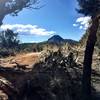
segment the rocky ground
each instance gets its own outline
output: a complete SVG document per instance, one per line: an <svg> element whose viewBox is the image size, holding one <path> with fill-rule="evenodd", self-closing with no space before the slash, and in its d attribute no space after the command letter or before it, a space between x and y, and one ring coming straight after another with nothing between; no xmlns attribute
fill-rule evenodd
<svg viewBox="0 0 100 100"><path fill-rule="evenodd" d="M95 74L92 74L92 85L93 87L96 91L96 97L97 99L95 100L100 100L100 49L99 49L95 47L94 54L93 53L93 58L92 69L94 73L95 71ZM85 49L83 48L81 48L78 52L78 56L77 59L78 57L77 62L78 63L83 65L84 53ZM82 67L83 67L83 66L82 65Z"/></svg>
<svg viewBox="0 0 100 100"><path fill-rule="evenodd" d="M39 61L39 58L41 53L29 53L25 54L26 53L22 54L19 54L15 56L11 56L6 58L0 58L0 74L1 72L0 76L0 80L7 81L7 79L8 77L12 77L11 79L10 78L10 82L12 80L16 80L17 81L16 79L18 79L18 77L22 77L24 76L20 74L16 75L21 69L22 70L31 70L34 64ZM0 93L0 100L8 100L8 98L6 94L1 90ZM12 71L14 71L12 68L16 69L18 71L15 71L16 74L10 73ZM7 74L7 69L9 72L9 74L8 72ZM13 74L13 77L12 76L12 74ZM5 80L4 78L5 76Z"/></svg>
<svg viewBox="0 0 100 100"><path fill-rule="evenodd" d="M57 95L59 95L59 92L58 91L56 96L52 91L53 88L55 92L55 89L57 89L57 87L52 87L52 84L56 86L56 85L59 87L58 89L61 89L59 90L61 93L63 88L66 88L66 91L68 89L69 86L72 89L67 91L73 91L73 92L71 92L71 94L67 94L67 97L64 95L64 98L61 96L59 98L63 98L63 100L65 100L65 98L71 98L68 96L71 95L72 96L73 94L72 93L74 93L75 96L75 90L77 90L78 89L77 86L80 87L80 81L82 80L80 79L82 74L83 58L84 56L84 49L76 49L75 47L74 49L70 49L71 50L66 52L65 50L61 50L62 51L62 54L58 51L57 52L55 51L55 53L51 51L44 51L40 53L27 53L27 54L19 54L19 55L17 55L15 57L2 58L2 59L0 59L0 76L3 76L1 77L0 80L2 79L2 77L7 79L3 79L5 81L5 80L8 80L10 82L13 83L13 86L15 86L16 88L19 88L21 84L22 85L24 82L29 82L29 80L33 77L34 74L36 78L38 78L38 81L36 81L36 79L31 79L34 80L34 82L36 81L36 83L33 84L38 84L34 86L38 86L38 85L42 87L44 87L44 85L46 85L46 87L45 88L48 88L48 86L51 94L49 94L53 96L53 98L56 98ZM93 56L93 74L92 74L92 85L93 85L96 94L97 100L99 100L100 98L100 88L99 85L100 85L100 70L99 65L100 65L100 56L99 53L95 49L94 56ZM2 93L2 91L0 92L0 97L3 98L6 97L5 99L0 99L0 100L7 100L7 96L5 96L5 94L4 93ZM65 85L65 87L62 86L62 84L64 84ZM51 82L50 84L48 84L48 81ZM69 84L64 84L64 83L70 83L70 85ZM58 99L53 99L53 100L58 100ZM80 98L78 97L78 99L75 99L78 100ZM49 80L46 79L51 78ZM41 84L45 84L41 86ZM40 73L43 72L43 74ZM67 76L66 79L65 76ZM64 83L62 83L62 80ZM59 82L61 82L60 85ZM28 100L28 99L25 99L25 100ZM62 99L59 99L59 100L62 100ZM72 58L70 59L70 57ZM19 80L18 82L17 80ZM16 87L17 85L18 87ZM80 91L78 90L78 92ZM65 93L64 91L63 93ZM19 100L18 98L17 100ZM37 98L36 100L38 100ZM44 98L43 100L45 100ZM46 76L46 77L43 76ZM45 83L46 80L46 83ZM75 89L75 90L72 90ZM70 100L70 99L67 99ZM75 86L76 85L76 87Z"/></svg>

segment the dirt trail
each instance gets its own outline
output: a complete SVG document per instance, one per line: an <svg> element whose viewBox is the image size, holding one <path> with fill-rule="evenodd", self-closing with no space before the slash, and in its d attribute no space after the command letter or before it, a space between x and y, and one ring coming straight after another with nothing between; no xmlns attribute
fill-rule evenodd
<svg viewBox="0 0 100 100"><path fill-rule="evenodd" d="M0 59L0 65L4 67L12 67L16 66L16 62L17 63L21 65L27 65L29 67L33 65L34 64L39 61L39 58L41 53L39 52L35 53L28 53L24 54L26 53L22 54L19 54L14 57L9 57L4 59Z"/></svg>

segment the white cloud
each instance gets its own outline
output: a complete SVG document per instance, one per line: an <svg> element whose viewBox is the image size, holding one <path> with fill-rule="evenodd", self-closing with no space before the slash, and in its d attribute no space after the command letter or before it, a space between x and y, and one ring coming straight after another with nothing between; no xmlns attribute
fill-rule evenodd
<svg viewBox="0 0 100 100"><path fill-rule="evenodd" d="M75 27L78 27L79 25L79 29L83 29L86 30L89 26L89 22L91 19L91 17L79 17L78 19L77 17L76 23L72 25Z"/></svg>
<svg viewBox="0 0 100 100"><path fill-rule="evenodd" d="M10 29L15 31L16 32L20 33L21 35L21 33L24 34L36 35L45 36L51 35L57 33L54 31L49 31L43 28L39 27L36 25L26 24L28 25L18 24L12 24L14 25L9 24L6 24L2 25L0 29L3 30Z"/></svg>
<svg viewBox="0 0 100 100"><path fill-rule="evenodd" d="M79 26L79 29L83 29L83 26Z"/></svg>
<svg viewBox="0 0 100 100"><path fill-rule="evenodd" d="M73 24L74 27L77 27L79 25L77 24Z"/></svg>

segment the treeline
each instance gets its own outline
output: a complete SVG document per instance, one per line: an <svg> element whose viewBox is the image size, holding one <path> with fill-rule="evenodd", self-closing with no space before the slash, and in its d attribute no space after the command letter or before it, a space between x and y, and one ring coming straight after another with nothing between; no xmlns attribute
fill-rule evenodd
<svg viewBox="0 0 100 100"><path fill-rule="evenodd" d="M20 51L21 52L39 52L43 50L43 45L36 43L23 43L19 45Z"/></svg>

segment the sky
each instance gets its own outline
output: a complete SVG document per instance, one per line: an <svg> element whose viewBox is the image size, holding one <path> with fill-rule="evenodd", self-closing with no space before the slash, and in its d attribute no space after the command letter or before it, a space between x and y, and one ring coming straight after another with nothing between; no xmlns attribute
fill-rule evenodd
<svg viewBox="0 0 100 100"><path fill-rule="evenodd" d="M77 0L40 0L40 2L38 6L43 7L39 9L24 9L18 14L19 15L14 17L10 15L8 15L6 16L3 21L3 25L1 26L1 30L4 30L8 28L14 30L14 31L19 33L19 38L21 41L22 42L38 42L45 41L49 38L54 35L59 35L65 39L68 39L79 40L85 32L85 31L88 26L88 20L90 20L90 18L88 17L84 17L84 16L77 13L76 8L78 8Z"/></svg>

